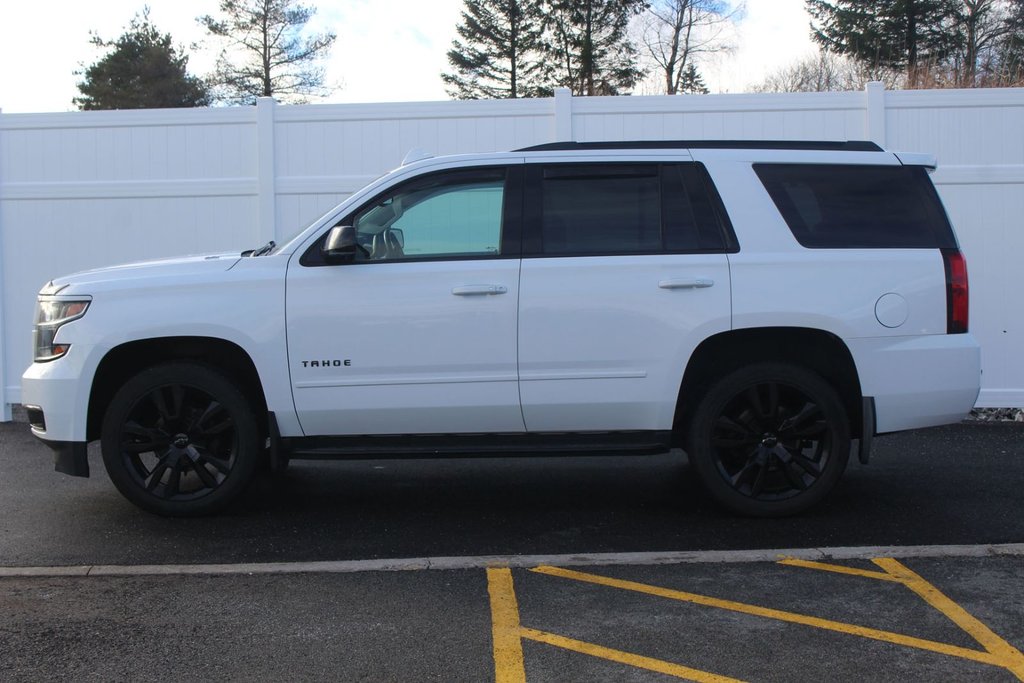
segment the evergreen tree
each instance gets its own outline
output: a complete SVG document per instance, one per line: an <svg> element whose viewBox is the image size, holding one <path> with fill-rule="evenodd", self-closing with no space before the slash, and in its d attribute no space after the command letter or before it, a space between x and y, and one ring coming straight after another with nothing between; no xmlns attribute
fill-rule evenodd
<svg viewBox="0 0 1024 683"><path fill-rule="evenodd" d="M319 62L329 50L337 36L331 32L303 36L303 29L316 12L315 8L299 4L297 0L220 0L219 8L222 17L203 16L197 19L209 33L227 43L209 80L214 88L214 95L220 101L239 104L251 104L259 97L275 97L282 101L303 102L308 95L321 96L331 92L324 85L324 71Z"/></svg>
<svg viewBox="0 0 1024 683"><path fill-rule="evenodd" d="M171 36L160 32L150 21L148 8L133 19L123 34L115 40L107 41L94 34L90 40L95 46L112 49L83 72L84 80L77 84L82 96L73 98L73 103L83 110L198 107L209 105L209 97L204 83L187 72L188 57L173 46Z"/></svg>
<svg viewBox="0 0 1024 683"><path fill-rule="evenodd" d="M677 89L675 94L709 94L709 91L701 75L697 69L696 65L691 62L681 72Z"/></svg>
<svg viewBox="0 0 1024 683"><path fill-rule="evenodd" d="M495 99L532 97L549 93L551 88L545 88L545 69L540 51L543 40L543 15L538 2L529 0L466 0L461 20L456 30L460 38L453 41L452 48L447 55L453 72L442 74L442 80L447 84L449 96L460 99Z"/></svg>
<svg viewBox="0 0 1024 683"><path fill-rule="evenodd" d="M1009 0L1005 22L1005 34L1000 42L998 53L999 85L1019 86L1024 85L1024 0Z"/></svg>
<svg viewBox="0 0 1024 683"><path fill-rule="evenodd" d="M570 88L575 95L619 95L632 88L644 74L637 66L638 51L627 36L630 20L645 8L645 0L547 0L546 4L550 23L549 51L555 72L554 81L557 85Z"/></svg>
<svg viewBox="0 0 1024 683"><path fill-rule="evenodd" d="M910 74L920 66L926 66L940 62L956 47L961 38L954 26L957 20L958 2L952 0L805 0L807 9L812 18L813 38L826 50L852 57L871 66L907 70Z"/></svg>

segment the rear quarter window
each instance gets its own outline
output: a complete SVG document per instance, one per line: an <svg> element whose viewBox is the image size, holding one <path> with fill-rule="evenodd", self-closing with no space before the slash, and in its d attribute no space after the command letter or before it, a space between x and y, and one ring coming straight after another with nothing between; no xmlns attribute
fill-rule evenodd
<svg viewBox="0 0 1024 683"><path fill-rule="evenodd" d="M955 237L939 198L924 168L914 166L839 165L813 164L755 164L753 168L798 242L807 248L951 248L956 246Z"/></svg>

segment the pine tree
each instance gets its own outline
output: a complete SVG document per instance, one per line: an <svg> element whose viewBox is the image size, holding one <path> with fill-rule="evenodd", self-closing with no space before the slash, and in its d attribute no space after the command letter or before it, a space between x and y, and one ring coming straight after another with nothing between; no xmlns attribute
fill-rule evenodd
<svg viewBox="0 0 1024 683"><path fill-rule="evenodd" d="M1009 0L1005 22L1005 34L1000 42L998 50L998 56L1000 76L999 85L1024 85L1024 0Z"/></svg>
<svg viewBox="0 0 1024 683"><path fill-rule="evenodd" d="M238 104L251 104L259 97L275 97L282 101L304 102L307 96L325 96L331 91L324 87L324 70L318 63L329 51L336 37L332 31L304 36L303 30L316 11L314 7L299 4L298 0L219 0L220 17L204 16L197 20L212 35L220 39L226 44L220 55L215 71L210 78L217 100Z"/></svg>
<svg viewBox="0 0 1024 683"><path fill-rule="evenodd" d="M442 74L442 80L447 84L449 96L460 99L496 99L532 97L549 93L551 88L545 88L545 68L540 51L543 39L543 14L536 0L466 0L457 31L460 38L453 41L448 57L453 72Z"/></svg>
<svg viewBox="0 0 1024 683"><path fill-rule="evenodd" d="M678 87L676 94L709 94L709 91L704 81L695 64L689 63L683 70L680 75Z"/></svg>
<svg viewBox="0 0 1024 683"><path fill-rule="evenodd" d="M911 73L919 67L937 63L945 58L957 45L961 38L954 28L959 4L954 0L837 0L830 2L823 0L805 0L807 9L812 18L813 38L826 50L852 57L871 66L906 70Z"/></svg>
<svg viewBox="0 0 1024 683"><path fill-rule="evenodd" d="M618 95L630 90L643 75L637 64L638 51L627 36L630 19L642 11L645 5L644 0L547 0L546 4L550 25L550 43L548 48L555 72L554 81L557 85L570 88L575 95Z"/></svg>
<svg viewBox="0 0 1024 683"><path fill-rule="evenodd" d="M112 48L108 53L83 71L84 80L77 85L82 96L73 98L73 103L81 109L88 110L198 107L209 105L209 97L204 83L187 72L188 56L175 49L170 34L163 34L150 22L148 8L133 19L125 31L118 39L107 41L94 34L90 41L98 47Z"/></svg>

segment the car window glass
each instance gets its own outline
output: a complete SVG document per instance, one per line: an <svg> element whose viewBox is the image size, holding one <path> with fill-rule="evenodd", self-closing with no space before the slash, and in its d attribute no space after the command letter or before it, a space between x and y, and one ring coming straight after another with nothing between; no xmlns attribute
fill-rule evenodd
<svg viewBox="0 0 1024 683"><path fill-rule="evenodd" d="M637 253L659 251L662 247L661 222L660 179L657 166L637 166L601 171L581 166L559 166L545 169L542 185L542 205L541 228L544 254L559 254Z"/></svg>
<svg viewBox="0 0 1024 683"><path fill-rule="evenodd" d="M904 166L794 164L755 164L754 169L797 240L804 246L814 248L930 248L955 246L951 228L940 201L923 168Z"/></svg>
<svg viewBox="0 0 1024 683"><path fill-rule="evenodd" d="M487 171L476 174L458 173L450 177L429 177L409 184L357 214L353 221L359 243L363 247L357 260L397 260L436 257L483 256L500 254L504 189L504 170Z"/></svg>

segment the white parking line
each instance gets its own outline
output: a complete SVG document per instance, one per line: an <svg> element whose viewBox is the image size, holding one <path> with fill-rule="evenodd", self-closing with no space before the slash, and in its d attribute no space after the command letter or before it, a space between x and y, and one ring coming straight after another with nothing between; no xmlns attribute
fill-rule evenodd
<svg viewBox="0 0 1024 683"><path fill-rule="evenodd" d="M810 560L870 559L879 557L902 558L986 557L991 556L1024 556L1024 543L1008 544L848 547L714 551L701 551L540 555L502 555L304 562L201 564L41 566L0 567L0 578L29 577L77 577L122 576L344 573L394 571L479 569L493 567L530 568L545 565L564 567L580 566L651 565L698 563L719 563L723 564L773 562L787 558Z"/></svg>

